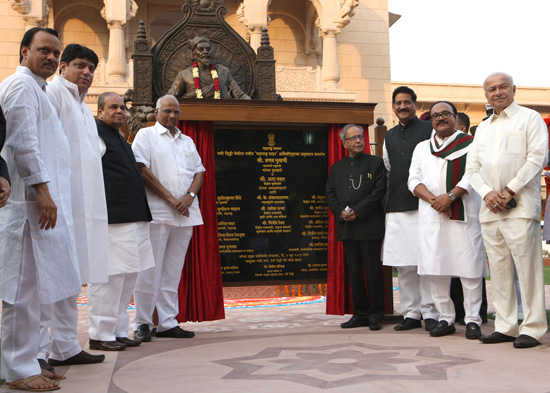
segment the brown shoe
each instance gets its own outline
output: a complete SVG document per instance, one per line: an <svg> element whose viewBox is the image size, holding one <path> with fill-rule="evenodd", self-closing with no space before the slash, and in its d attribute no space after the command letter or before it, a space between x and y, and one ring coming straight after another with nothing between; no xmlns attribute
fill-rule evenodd
<svg viewBox="0 0 550 393"><path fill-rule="evenodd" d="M89 339L89 348L93 350L112 351L121 351L126 349L127 345L120 343L116 341L104 341Z"/></svg>

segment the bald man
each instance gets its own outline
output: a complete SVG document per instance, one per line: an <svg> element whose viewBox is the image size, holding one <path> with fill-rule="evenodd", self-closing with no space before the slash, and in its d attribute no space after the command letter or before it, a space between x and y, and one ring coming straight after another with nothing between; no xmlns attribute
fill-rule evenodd
<svg viewBox="0 0 550 393"><path fill-rule="evenodd" d="M181 329L176 319L179 312L178 301L178 288L187 250L193 231L193 226L203 224L197 196L202 184L204 168L192 138L182 134L177 127L179 121L180 107L176 97L170 95L159 98L154 112L157 119L156 125L139 131L133 143L132 148L143 177L153 218L149 228L155 261L155 267L139 273L134 295L136 314L133 322L135 338L146 342L151 341L151 331L153 327L153 313L156 306L158 317L157 337L192 338L194 333Z"/></svg>
<svg viewBox="0 0 550 393"><path fill-rule="evenodd" d="M494 108L494 114L479 125L467 161L466 173L472 186L480 195L483 201L480 212L480 220L490 266L493 288L493 301L496 312L495 332L480 339L485 344L513 342L515 348L528 348L538 346L547 329L545 303L540 221L541 217L540 180L541 172L547 161L548 135L544 121L537 112L518 105L514 100L516 87L511 76L500 72L489 75L483 85L488 103ZM518 308L514 283L514 266L517 271L525 319L518 328Z"/></svg>

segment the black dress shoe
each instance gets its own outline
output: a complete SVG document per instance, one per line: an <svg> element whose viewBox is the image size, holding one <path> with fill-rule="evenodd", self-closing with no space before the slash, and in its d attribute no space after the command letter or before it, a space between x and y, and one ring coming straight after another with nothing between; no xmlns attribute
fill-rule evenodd
<svg viewBox="0 0 550 393"><path fill-rule="evenodd" d="M142 341L138 340L132 340L127 337L116 337L116 341L120 343L124 344L128 347L135 347L140 345Z"/></svg>
<svg viewBox="0 0 550 393"><path fill-rule="evenodd" d="M491 344L507 342L512 342L516 340L516 337L503 334L495 331L491 334L487 336L482 336L479 340L483 343L487 344Z"/></svg>
<svg viewBox="0 0 550 393"><path fill-rule="evenodd" d="M405 318L404 322L395 326L394 325L394 330L399 331L404 331L422 327L421 326L421 322L422 321L411 318Z"/></svg>
<svg viewBox="0 0 550 393"><path fill-rule="evenodd" d="M182 329L178 326L176 326L168 330L160 332L156 331L156 337L162 337L167 338L165 337L174 338L191 338L195 336L194 332L188 331Z"/></svg>
<svg viewBox="0 0 550 393"><path fill-rule="evenodd" d="M104 341L89 339L89 348L94 350L111 351L120 351L125 350L127 346L124 344L120 343L116 341Z"/></svg>
<svg viewBox="0 0 550 393"><path fill-rule="evenodd" d="M369 329L372 331L381 330L382 328L382 326L381 321L377 320L370 320L369 323Z"/></svg>
<svg viewBox="0 0 550 393"><path fill-rule="evenodd" d="M148 325L146 324L142 324L138 326L137 330L134 331L134 339L143 342L150 342L151 340L151 331Z"/></svg>
<svg viewBox="0 0 550 393"><path fill-rule="evenodd" d="M430 336L435 337L440 337L455 333L457 331L453 323L449 325L447 321L443 320L441 320L434 329L430 331Z"/></svg>
<svg viewBox="0 0 550 393"><path fill-rule="evenodd" d="M482 336L480 326L473 322L469 322L466 326L466 330L465 335L467 339L480 339Z"/></svg>
<svg viewBox="0 0 550 393"><path fill-rule="evenodd" d="M534 338L530 336L523 334L522 334L516 338L513 344L515 348L531 348L540 345L541 343Z"/></svg>
<svg viewBox="0 0 550 393"><path fill-rule="evenodd" d="M362 317L353 315L348 321L341 324L341 328L353 328L365 326L369 326L369 321L367 317Z"/></svg>
<svg viewBox="0 0 550 393"><path fill-rule="evenodd" d="M105 357L103 354L99 355L94 355L82 350L81 352L65 360L57 360L49 358L48 363L54 367L59 366L77 365L88 364L100 363L104 361Z"/></svg>
<svg viewBox="0 0 550 393"><path fill-rule="evenodd" d="M425 330L429 332L430 332L438 325L438 321L434 319L430 318L424 320Z"/></svg>

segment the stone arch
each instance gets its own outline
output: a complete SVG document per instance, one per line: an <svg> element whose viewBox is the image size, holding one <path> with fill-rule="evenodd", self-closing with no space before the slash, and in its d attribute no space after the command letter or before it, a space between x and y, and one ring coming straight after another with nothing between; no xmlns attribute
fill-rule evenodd
<svg viewBox="0 0 550 393"><path fill-rule="evenodd" d="M74 4L63 8L56 13L54 27L59 33L62 48L71 43L78 43L87 47L95 51L99 58L107 58L108 54L109 40L109 32L105 21L101 16L99 8L83 4Z"/></svg>
<svg viewBox="0 0 550 393"><path fill-rule="evenodd" d="M269 28L270 40L272 46L273 46L277 62L277 65L288 66L306 66L306 58L305 48L306 32L305 27L302 21L290 14L279 12L270 13L271 21Z"/></svg>

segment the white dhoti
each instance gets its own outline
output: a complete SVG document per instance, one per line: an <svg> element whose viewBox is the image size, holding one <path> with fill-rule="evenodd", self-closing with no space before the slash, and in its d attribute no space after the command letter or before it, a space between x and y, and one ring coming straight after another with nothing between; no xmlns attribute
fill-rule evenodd
<svg viewBox="0 0 550 393"><path fill-rule="evenodd" d="M388 266L395 266L398 271L398 278L400 302L403 317L419 320L422 316L425 319L437 319L439 315L432 299L429 284L418 273L417 269L419 252L418 247L418 210L405 212L387 213L385 237L383 247L383 265Z"/></svg>
<svg viewBox="0 0 550 393"><path fill-rule="evenodd" d="M109 281L104 284L88 284L89 335L91 339L102 341L114 341L116 337L128 337L129 319L127 311L139 272L153 267L154 261L149 234L149 222L135 222L134 223L114 224L109 224Z"/></svg>

